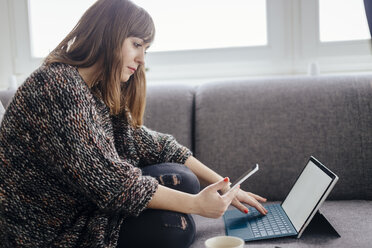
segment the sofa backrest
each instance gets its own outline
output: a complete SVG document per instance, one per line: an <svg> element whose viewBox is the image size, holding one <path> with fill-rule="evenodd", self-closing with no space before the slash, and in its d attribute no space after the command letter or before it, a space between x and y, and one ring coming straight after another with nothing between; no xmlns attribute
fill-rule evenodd
<svg viewBox="0 0 372 248"><path fill-rule="evenodd" d="M198 87L187 85L149 85L147 93L147 105L144 124L155 131L172 134L182 144L193 150L196 157L223 176L228 176L233 180L255 163L260 163L260 171L241 186L266 197L271 200L283 200L307 161L310 155L314 156L337 174L341 178L330 196L331 199L372 199L372 76L345 76L339 77L323 76L321 77L299 77L208 83ZM0 99L6 108L15 91L0 91Z"/></svg>
<svg viewBox="0 0 372 248"><path fill-rule="evenodd" d="M222 175L234 179L257 162L261 165L260 171L251 178L242 187L267 197L272 200L283 200L312 154L338 175L340 179L330 196L331 199L372 199L372 76L347 76L337 77L324 76L320 77L298 77L214 83L204 84L197 89L195 100L195 154L201 161L214 169Z"/></svg>
<svg viewBox="0 0 372 248"><path fill-rule="evenodd" d="M194 103L195 87L190 85L162 84L158 84L152 85L150 84L147 89L147 101L144 119L144 125L156 131L173 135L179 143L193 150L193 135L194 129L193 125L194 121Z"/></svg>
<svg viewBox="0 0 372 248"><path fill-rule="evenodd" d="M193 135L194 101L195 87L188 85L175 85L159 84L157 85L150 85L147 89L147 103L144 118L144 125L156 131L172 134L177 140L180 143L193 150ZM5 108L8 106L16 90L4 90L0 92L0 100Z"/></svg>

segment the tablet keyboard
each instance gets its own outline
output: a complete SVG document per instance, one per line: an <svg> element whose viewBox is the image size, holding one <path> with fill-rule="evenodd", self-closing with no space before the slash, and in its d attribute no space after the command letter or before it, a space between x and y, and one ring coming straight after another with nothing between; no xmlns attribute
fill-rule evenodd
<svg viewBox="0 0 372 248"><path fill-rule="evenodd" d="M227 235L240 237L246 241L253 240L267 239L279 237L290 236L295 236L298 234L285 213L280 204L272 204L270 205L265 205L265 207L268 211L267 215L263 215L256 210L255 208L251 207L249 209L249 213L245 214L236 209L226 211L224 215L225 226Z"/></svg>
<svg viewBox="0 0 372 248"><path fill-rule="evenodd" d="M289 223L288 218L281 213L282 211L280 205L268 205L264 207L268 210L268 214L265 216L255 218L249 221L254 237L257 238L261 237L285 234L295 233L293 226ZM262 215L255 209L250 207L250 215L255 215L257 216Z"/></svg>

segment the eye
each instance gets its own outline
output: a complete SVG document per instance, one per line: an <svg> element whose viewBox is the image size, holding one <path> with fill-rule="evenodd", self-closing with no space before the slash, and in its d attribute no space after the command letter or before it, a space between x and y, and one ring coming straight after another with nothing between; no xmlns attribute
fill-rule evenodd
<svg viewBox="0 0 372 248"><path fill-rule="evenodd" d="M133 45L137 48L142 46L142 45L136 42L134 42Z"/></svg>

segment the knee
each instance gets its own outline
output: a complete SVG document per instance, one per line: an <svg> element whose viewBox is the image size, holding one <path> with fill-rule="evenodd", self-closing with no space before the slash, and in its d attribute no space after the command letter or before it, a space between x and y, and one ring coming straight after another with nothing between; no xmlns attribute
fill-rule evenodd
<svg viewBox="0 0 372 248"><path fill-rule="evenodd" d="M188 193L195 194L199 193L200 189L200 183L198 179L195 174L188 169L190 171L190 175L187 178L188 182L186 183L190 184L190 188L188 192Z"/></svg>
<svg viewBox="0 0 372 248"><path fill-rule="evenodd" d="M183 165L178 165L179 168L176 170L172 176L173 182L174 185L178 184L178 185L177 189L181 191L186 192L191 194L195 194L199 193L200 189L200 183L197 177L196 176L190 169ZM160 177L159 180L161 180Z"/></svg>
<svg viewBox="0 0 372 248"><path fill-rule="evenodd" d="M198 179L192 171L184 165L182 164L168 163L163 164L159 164L143 168L143 173L154 177L158 180L160 184L178 190L189 193L194 194L198 193L200 190L200 184Z"/></svg>

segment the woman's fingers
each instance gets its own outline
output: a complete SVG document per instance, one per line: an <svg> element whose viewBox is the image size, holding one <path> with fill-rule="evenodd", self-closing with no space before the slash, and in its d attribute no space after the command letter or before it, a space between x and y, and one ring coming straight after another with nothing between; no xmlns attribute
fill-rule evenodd
<svg viewBox="0 0 372 248"><path fill-rule="evenodd" d="M208 186L202 191L198 195L198 200L200 208L200 215L213 218L218 218L222 216L227 209L230 204L231 204L244 213L248 213L248 208L243 204L245 203L251 206L256 208L261 214L266 215L267 211L260 202L266 202L266 199L258 195L240 190L240 186L237 187L228 191L222 195L217 192L227 186L229 182L229 178L224 178L218 182Z"/></svg>
<svg viewBox="0 0 372 248"><path fill-rule="evenodd" d="M241 207L244 206L243 203L247 204L257 209L261 214L266 215L267 213L268 212L260 202L266 202L266 199L262 197L252 193L246 192L242 190L241 190L237 196L236 201L233 202L233 204L236 208L245 213L248 213L248 209L246 208Z"/></svg>
<svg viewBox="0 0 372 248"><path fill-rule="evenodd" d="M230 204L235 197L236 197L239 192L240 188L240 185L239 185L233 189L228 191L222 196L228 203L229 206Z"/></svg>
<svg viewBox="0 0 372 248"><path fill-rule="evenodd" d="M243 204L236 198L234 200L233 198L232 205L235 207L243 213L247 214L249 211L247 207Z"/></svg>
<svg viewBox="0 0 372 248"><path fill-rule="evenodd" d="M247 193L258 201L261 202L265 202L268 200L265 198L250 192Z"/></svg>
<svg viewBox="0 0 372 248"><path fill-rule="evenodd" d="M196 195L197 204L198 208L197 213L202 216L207 217L214 218L218 218L222 216L232 201L236 196L239 190L239 188L234 189L229 191L225 194L221 196L218 192L220 190L228 185L230 179L226 178L214 184L210 185Z"/></svg>
<svg viewBox="0 0 372 248"><path fill-rule="evenodd" d="M225 177L225 178L215 183L208 186L207 188L210 190L217 191L222 189L227 186L229 182L229 178L227 177Z"/></svg>
<svg viewBox="0 0 372 248"><path fill-rule="evenodd" d="M264 198L258 195L252 193L248 193L249 196L253 198L253 204L252 206L256 208L260 213L266 215L268 211L265 209L263 205L259 203L259 201L261 202L265 202L267 201L266 198Z"/></svg>
<svg viewBox="0 0 372 248"><path fill-rule="evenodd" d="M251 203L251 206L256 208L261 214L266 215L268 212L260 203L255 200L255 202L254 200L252 205Z"/></svg>

